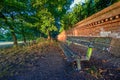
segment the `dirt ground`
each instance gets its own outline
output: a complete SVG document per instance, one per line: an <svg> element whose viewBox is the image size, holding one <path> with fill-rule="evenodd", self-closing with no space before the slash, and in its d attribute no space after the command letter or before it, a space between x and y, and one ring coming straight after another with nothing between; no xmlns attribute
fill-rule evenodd
<svg viewBox="0 0 120 80"><path fill-rule="evenodd" d="M27 48L21 49L15 52L13 49L14 53L10 54L12 51L7 51L1 50L0 55L0 80L119 80L120 78L120 70L119 66L117 67L107 64L106 63L104 60L93 56L89 62L81 62L82 66L82 70L80 71L76 71L74 66L73 68L73 63L71 63L67 62L65 57L61 49L59 48L57 43L44 43L46 44L41 44L32 46L29 48Z"/></svg>

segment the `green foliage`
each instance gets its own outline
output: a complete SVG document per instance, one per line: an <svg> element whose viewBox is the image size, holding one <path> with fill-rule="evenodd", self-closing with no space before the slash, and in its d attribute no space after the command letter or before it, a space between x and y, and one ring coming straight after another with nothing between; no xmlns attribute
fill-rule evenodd
<svg viewBox="0 0 120 80"><path fill-rule="evenodd" d="M18 9L21 8L23 9L26 8L26 5L22 2L15 0L4 0L4 4L12 7L12 6Z"/></svg>
<svg viewBox="0 0 120 80"><path fill-rule="evenodd" d="M34 39L37 37L44 36L48 36L48 38L53 36L55 37L58 33L71 28L74 27L74 23L75 24L79 21L84 19L98 11L120 0L103 0L105 1L99 0L85 0L85 2L77 5L71 10L68 11L69 8L70 10L70 4L74 1L72 0L34 0L1 0L0 5L0 28L3 28L6 33L0 32L0 39L3 39L14 40L14 43L17 43L17 40L23 40L25 43L26 39Z"/></svg>
<svg viewBox="0 0 120 80"><path fill-rule="evenodd" d="M57 31L57 29L55 25L55 20L51 13L47 11L49 10L46 9L44 10L38 11L37 16L39 18L40 18L38 22L36 23L35 23L38 29L42 32L47 35L50 35L48 34L52 31Z"/></svg>
<svg viewBox="0 0 120 80"><path fill-rule="evenodd" d="M33 39L37 36L38 38L38 34L40 36L46 36L50 37L53 36L55 37L57 35L58 31L59 24L60 19L66 12L69 8L70 5L72 1L70 0L64 0L66 1L60 0L57 1L53 0L1 0L0 5L0 27L1 27L9 32L3 35L8 36L7 34L10 33L9 36L10 36L14 39L12 39L17 45L17 40L24 40L25 43L26 39ZM7 39L3 36L0 37L5 39ZM0 34L1 36L3 33Z"/></svg>
<svg viewBox="0 0 120 80"><path fill-rule="evenodd" d="M9 40L9 36L11 35L13 39L11 40L14 40L14 43L17 43L17 40L24 40L22 41L26 42L26 39L32 39L34 35L35 37L37 31L39 34L39 31L34 28L32 28L33 24L32 26L33 19L34 21L36 20L31 17L33 10L31 10L30 4L32 3L28 1L30 0L18 0L20 1L14 0L4 0L2 4L1 2L0 5L4 6L0 9L2 9L1 12L0 18L3 18L0 21L1 21L0 23L1 23L0 27L1 27L6 30L7 30L7 33L3 35L5 36L4 39L5 39ZM36 31L34 34L34 30ZM8 35L6 34L11 33ZM7 36L7 38L5 38L6 36ZM5 20L2 20L3 19Z"/></svg>
<svg viewBox="0 0 120 80"><path fill-rule="evenodd" d="M74 13L69 13L65 14L62 18L61 23L61 27L62 27L60 31L60 32L65 29L66 30L70 28L77 22L78 22L77 17ZM69 26L69 27L68 28L68 26Z"/></svg>
<svg viewBox="0 0 120 80"><path fill-rule="evenodd" d="M59 27L59 23L61 18L66 12L69 8L70 5L72 1L70 0L63 0L65 1L61 0L56 0L58 1L52 0L44 0L46 1L40 0L33 0L33 6L36 10L36 16L39 20L36 24L35 22L35 26L39 28L37 29L40 29L41 33L42 32L49 37L50 35L51 37L53 33L54 34L57 30L58 32L57 28Z"/></svg>

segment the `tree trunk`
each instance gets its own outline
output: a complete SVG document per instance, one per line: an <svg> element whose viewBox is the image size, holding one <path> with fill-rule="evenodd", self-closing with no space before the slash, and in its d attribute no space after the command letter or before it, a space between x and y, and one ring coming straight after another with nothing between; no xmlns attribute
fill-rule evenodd
<svg viewBox="0 0 120 80"><path fill-rule="evenodd" d="M48 38L46 39L51 40L50 32L48 32Z"/></svg>
<svg viewBox="0 0 120 80"><path fill-rule="evenodd" d="M9 27L11 33L14 43L13 43L16 48L18 45L17 38L14 31L15 31L13 26L11 26L8 22L6 17L2 14L3 18L4 18L6 23ZM1 14L1 13L0 12L0 14ZM13 21L13 18L12 19Z"/></svg>
<svg viewBox="0 0 120 80"><path fill-rule="evenodd" d="M13 36L14 46L18 47L16 46L18 46L17 38L15 34L14 29L13 27L9 26L11 32L12 38Z"/></svg>
<svg viewBox="0 0 120 80"><path fill-rule="evenodd" d="M24 43L26 44L26 38L24 30L22 28L22 34Z"/></svg>
<svg viewBox="0 0 120 80"><path fill-rule="evenodd" d="M26 45L26 38L24 33L22 34L23 36L23 40Z"/></svg>

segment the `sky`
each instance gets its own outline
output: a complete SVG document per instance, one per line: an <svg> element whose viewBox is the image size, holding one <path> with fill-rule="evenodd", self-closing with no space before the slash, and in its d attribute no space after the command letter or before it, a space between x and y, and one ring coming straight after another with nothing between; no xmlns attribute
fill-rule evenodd
<svg viewBox="0 0 120 80"><path fill-rule="evenodd" d="M74 5L79 3L80 2L84 2L84 0L74 0L74 2L70 7L70 8L74 7Z"/></svg>

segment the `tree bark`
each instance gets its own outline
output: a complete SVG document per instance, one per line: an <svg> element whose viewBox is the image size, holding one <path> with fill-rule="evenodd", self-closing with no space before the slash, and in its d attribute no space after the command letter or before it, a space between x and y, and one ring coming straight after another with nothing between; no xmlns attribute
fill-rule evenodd
<svg viewBox="0 0 120 80"><path fill-rule="evenodd" d="M51 36L49 31L48 34L48 38L46 39L51 40Z"/></svg>
<svg viewBox="0 0 120 80"><path fill-rule="evenodd" d="M22 34L23 36L23 40L26 45L26 38L24 33Z"/></svg>
<svg viewBox="0 0 120 80"><path fill-rule="evenodd" d="M16 46L18 46L17 38L15 34L14 29L12 26L9 26L12 37L14 42L14 46L18 47Z"/></svg>
<svg viewBox="0 0 120 80"><path fill-rule="evenodd" d="M24 30L22 28L22 32L21 30L22 34L24 43L26 44L26 38Z"/></svg>

